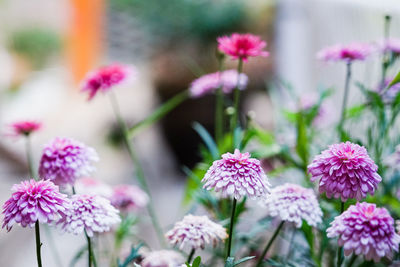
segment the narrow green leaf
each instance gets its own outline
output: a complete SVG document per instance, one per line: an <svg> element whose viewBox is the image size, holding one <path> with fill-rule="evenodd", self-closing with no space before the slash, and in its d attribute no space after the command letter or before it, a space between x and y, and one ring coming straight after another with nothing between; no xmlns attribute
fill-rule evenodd
<svg viewBox="0 0 400 267"><path fill-rule="evenodd" d="M199 267L201 263L201 257L199 256L195 258L192 264L192 267Z"/></svg>
<svg viewBox="0 0 400 267"><path fill-rule="evenodd" d="M180 93L179 93L170 99L168 100L159 107L150 115L146 118L139 122L129 129L129 137L133 137L146 128L158 121L183 102L189 97L189 92L186 90Z"/></svg>
<svg viewBox="0 0 400 267"><path fill-rule="evenodd" d="M254 256L249 256L245 257L234 262L234 266L236 266L242 263L250 260L256 257Z"/></svg>
<svg viewBox="0 0 400 267"><path fill-rule="evenodd" d="M400 82L400 70L395 77L390 83L387 87L388 88L389 88L394 85Z"/></svg>
<svg viewBox="0 0 400 267"><path fill-rule="evenodd" d="M71 261L69 265L70 267L74 267L75 265L84 254L87 250L87 246L85 244L84 246L80 248Z"/></svg>
<svg viewBox="0 0 400 267"><path fill-rule="evenodd" d="M197 132L202 139L205 144L210 152L214 160L218 159L220 154L217 146L213 138L212 137L208 132L200 123L196 122L194 122L193 125L194 130Z"/></svg>
<svg viewBox="0 0 400 267"><path fill-rule="evenodd" d="M232 267L236 266L234 264L234 258L232 257L228 257L226 260L224 267Z"/></svg>

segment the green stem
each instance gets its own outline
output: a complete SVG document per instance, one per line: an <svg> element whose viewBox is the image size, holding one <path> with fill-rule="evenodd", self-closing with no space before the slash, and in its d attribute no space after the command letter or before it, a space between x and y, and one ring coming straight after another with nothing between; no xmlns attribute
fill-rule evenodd
<svg viewBox="0 0 400 267"><path fill-rule="evenodd" d="M353 251L353 254L350 260L349 259L349 263L348 263L347 267L351 267L353 265L357 258L357 256Z"/></svg>
<svg viewBox="0 0 400 267"><path fill-rule="evenodd" d="M41 248L42 244L40 238L40 232L39 223L40 222L36 221L35 226L36 245L36 251L38 267L42 267L41 252Z"/></svg>
<svg viewBox="0 0 400 267"><path fill-rule="evenodd" d="M28 135L26 135L26 154L28 166L30 177L36 179L36 176L34 170L32 157L31 146L30 136Z"/></svg>
<svg viewBox="0 0 400 267"><path fill-rule="evenodd" d="M341 116L338 128L339 132L340 139L343 139L343 126L345 121L346 109L348 100L349 88L351 77L351 64L349 61L346 65L346 72L345 87L344 94L342 102Z"/></svg>
<svg viewBox="0 0 400 267"><path fill-rule="evenodd" d="M341 247L338 247L337 256L337 267L340 267L342 265L343 251L343 247L339 246ZM341 208L340 213L341 215L344 211L344 205L345 203L341 201Z"/></svg>
<svg viewBox="0 0 400 267"><path fill-rule="evenodd" d="M240 74L242 73L243 61L242 59L239 59L238 67L237 72L238 70L238 76L236 88L234 90L234 112L232 122L232 127L231 132L232 130L232 137L234 132L234 131L238 123L239 113L240 92L239 85L240 87Z"/></svg>
<svg viewBox="0 0 400 267"><path fill-rule="evenodd" d="M227 254L226 259L231 256L231 249L233 236L233 232L235 216L236 206L237 202L236 198L233 198L232 212L231 214L230 223L229 232L228 241Z"/></svg>
<svg viewBox="0 0 400 267"><path fill-rule="evenodd" d="M195 253L195 249L193 247L188 257L187 262L189 264L191 264L192 259Z"/></svg>
<svg viewBox="0 0 400 267"><path fill-rule="evenodd" d="M277 229L275 231L273 235L269 241L267 245L263 251L259 259L259 260L256 265L257 267L262 266L263 261L265 257L266 256L268 251L272 245L274 241L278 235L283 226L285 221L282 221L279 225Z"/></svg>
<svg viewBox="0 0 400 267"><path fill-rule="evenodd" d="M127 126L125 122L122 118L116 96L112 91L109 94L112 107L116 117L119 125L123 133L124 141L130 157L134 166L136 170L136 177L142 189L148 194L149 198L149 202L147 206L148 212L157 235L160 243L164 248L165 242L162 230L156 215L154 207L151 196L149 187L145 178L144 173L139 160L133 148L133 146L129 139L129 131Z"/></svg>
<svg viewBox="0 0 400 267"><path fill-rule="evenodd" d="M382 57L382 71L381 84L381 88L385 88L385 84L386 74L390 63L389 61L390 59L389 58L390 52L385 50ZM391 16L387 15L385 16L384 29L384 38L383 42L385 42L384 46L386 46L386 42L388 41L390 34L390 28Z"/></svg>
<svg viewBox="0 0 400 267"><path fill-rule="evenodd" d="M93 250L91 238L90 238L85 230L84 232L87 240L88 246L88 267L93 267L91 266L97 267L97 266L94 253Z"/></svg>
<svg viewBox="0 0 400 267"><path fill-rule="evenodd" d="M221 57L219 60L219 67L220 81L221 85L219 87L216 92L216 102L215 123L215 136L217 143L222 140L223 135L224 117L224 105L222 87L222 83L221 79L223 68L223 60Z"/></svg>

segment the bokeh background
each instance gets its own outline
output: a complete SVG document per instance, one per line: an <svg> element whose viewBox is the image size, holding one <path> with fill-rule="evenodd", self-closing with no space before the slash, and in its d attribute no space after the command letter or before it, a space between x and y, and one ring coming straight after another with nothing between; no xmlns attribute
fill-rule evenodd
<svg viewBox="0 0 400 267"><path fill-rule="evenodd" d="M119 137L113 114L107 98L99 97L89 103L79 91L79 83L89 70L107 63L118 62L134 64L139 76L132 87L119 89L117 93L124 117L131 125L144 118L161 103L188 87L192 80L202 74L218 70L215 56L217 36L234 32L249 32L260 35L267 41L271 56L267 59L253 59L243 70L249 75L250 83L242 102L244 112L254 111L259 125L273 130L276 120L274 105L274 94L280 94L277 80L290 83L295 91L302 95L313 95L319 86L331 87L338 91L331 99L331 108L334 114L341 95L345 68L341 64L326 66L316 60L315 53L324 46L355 41L377 41L383 37L383 15L392 14L391 36L400 38L400 6L397 0L302 0L246 0L56 0L0 0L0 204L9 197L11 185L29 177L24 154L24 142L7 137L7 124L20 119L35 119L43 122L44 128L33 137L34 160L38 163L43 144L55 136L72 137L96 148L101 158L94 177L111 184L132 182L133 169ZM166 229L187 211L182 204L182 194L185 184L184 166L191 168L200 158L198 150L200 140L190 123L197 120L212 132L214 113L214 96L209 96L196 100L191 100L180 106L160 122L140 134L134 141L152 191L156 208L163 225ZM16 227L9 233L0 230L0 265L12 267L31 266L35 261L33 231ZM43 241L47 246L43 251L46 266L66 266L84 241L83 237L54 234L54 243L43 233ZM367 84L377 80L379 73L378 62L354 66L354 79L362 80ZM138 235L154 241L152 245L157 247L153 231L144 225L137 230ZM52 258L52 248L62 251L61 263ZM349 99L357 99L357 93L353 91ZM228 66L235 66L231 61Z"/></svg>

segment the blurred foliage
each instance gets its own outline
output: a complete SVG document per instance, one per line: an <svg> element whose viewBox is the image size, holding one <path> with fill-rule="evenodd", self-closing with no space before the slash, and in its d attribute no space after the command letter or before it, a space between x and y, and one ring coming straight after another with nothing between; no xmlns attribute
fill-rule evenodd
<svg viewBox="0 0 400 267"><path fill-rule="evenodd" d="M60 36L52 30L44 28L23 28L23 29L13 32L9 38L8 45L11 50L27 59L31 63L33 68L38 69L44 66L48 62L50 58L57 54L61 48L61 43Z"/></svg>
<svg viewBox="0 0 400 267"><path fill-rule="evenodd" d="M245 18L244 2L237 0L203 0L199 1L195 0L145 0L112 0L110 3L112 9L130 14L141 21L143 26L153 35L171 40L176 41L176 38L197 38L204 41L215 40L215 37L223 33L228 33L240 29L240 24Z"/></svg>

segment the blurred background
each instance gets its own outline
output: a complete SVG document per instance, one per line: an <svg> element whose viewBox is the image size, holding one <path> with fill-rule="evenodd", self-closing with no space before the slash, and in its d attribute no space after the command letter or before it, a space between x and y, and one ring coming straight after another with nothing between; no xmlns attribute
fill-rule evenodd
<svg viewBox="0 0 400 267"><path fill-rule="evenodd" d="M34 161L38 164L43 145L56 136L72 137L94 147L100 156L95 177L110 184L131 183L133 172L128 156L122 146L111 107L106 97L99 96L90 102L79 91L79 83L89 70L108 63L119 62L133 64L139 72L133 87L120 89L116 92L125 119L132 125L144 118L161 103L188 87L191 81L200 75L217 70L216 49L216 37L234 32L249 32L260 35L268 42L269 58L253 59L243 69L250 79L249 89L245 91L242 103L243 112L255 111L257 123L265 128L275 129L274 94L283 94L276 85L276 80L285 80L299 95L313 95L319 86L332 87L337 91L331 101L332 110L337 109L335 103L341 99L345 68L342 64L328 65L316 61L315 53L327 45L357 41L373 42L382 39L385 13L392 15L391 36L400 38L400 6L396 0L375 1L371 0L282 0L276 1L254 0L63 0L0 0L0 134L0 204L9 197L11 185L27 178L28 170L24 154L24 142L6 136L9 124L15 120L32 119L43 122L44 128L33 137ZM185 213L182 203L182 194L185 184L184 166L191 168L200 158L198 150L200 139L190 123L197 121L213 132L214 96L207 96L202 98L185 102L160 122L138 135L134 142L149 182L157 211L165 230ZM28 266L35 261L33 232L16 226L10 233L0 231L0 256L2 266ZM67 267L76 250L85 239L68 235L59 236L54 231L55 244L43 237L45 243L62 251L62 265ZM353 77L371 85L379 75L379 62L371 60L368 64L355 64ZM44 248L45 266L61 266L51 255L51 248ZM152 230L142 226L138 234L155 239ZM355 89L349 99L357 99ZM236 68L234 62L228 62L228 67Z"/></svg>

